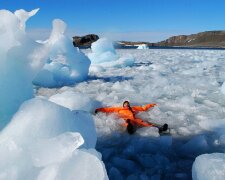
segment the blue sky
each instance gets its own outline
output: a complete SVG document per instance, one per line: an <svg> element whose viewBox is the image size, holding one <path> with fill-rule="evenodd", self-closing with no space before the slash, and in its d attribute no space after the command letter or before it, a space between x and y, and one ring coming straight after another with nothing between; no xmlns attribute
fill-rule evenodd
<svg viewBox="0 0 225 180"><path fill-rule="evenodd" d="M149 41L153 42L161 40L173 35L185 34L189 34L203 31L216 30L225 30L225 0L29 0L0 0L0 9L7 9L11 11L14 11L22 8L29 11L35 8L40 8L38 14L28 21L27 26L28 31L33 31L34 34L42 36L44 33L39 32L49 32L51 28L52 19L59 18L63 20L67 23L69 29L68 34L72 36L75 35L83 35L89 33L95 33L101 36L106 36L114 40L132 40Z"/></svg>

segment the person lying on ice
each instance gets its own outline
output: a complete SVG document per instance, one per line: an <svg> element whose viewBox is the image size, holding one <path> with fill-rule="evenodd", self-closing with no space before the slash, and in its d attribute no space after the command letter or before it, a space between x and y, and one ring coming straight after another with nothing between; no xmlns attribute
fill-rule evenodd
<svg viewBox="0 0 225 180"><path fill-rule="evenodd" d="M151 108L157 105L155 104L147 104L143 106L133 106L131 107L129 102L128 101L124 101L123 103L123 107L105 107L99 108L95 110L95 113L101 112L108 113L116 113L118 116L126 121L127 122L123 125L127 127L127 129L128 133L133 134L135 131L137 126L138 127L157 127L159 130L159 132L165 131L168 129L168 125L166 124L165 124L162 126L157 125L149 122L146 122L139 118L136 118L135 116L138 112L142 111L146 111Z"/></svg>

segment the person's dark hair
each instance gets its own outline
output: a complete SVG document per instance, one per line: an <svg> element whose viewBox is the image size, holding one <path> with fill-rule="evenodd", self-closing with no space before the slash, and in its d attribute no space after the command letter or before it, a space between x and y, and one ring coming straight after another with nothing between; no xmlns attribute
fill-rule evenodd
<svg viewBox="0 0 225 180"><path fill-rule="evenodd" d="M129 101L125 101L123 102L123 106L124 108L124 104L127 103L129 104L128 109L133 113L134 113L130 105Z"/></svg>
<svg viewBox="0 0 225 180"><path fill-rule="evenodd" d="M130 107L130 105L129 101L124 101L123 103L123 107L125 103L128 103L129 105Z"/></svg>

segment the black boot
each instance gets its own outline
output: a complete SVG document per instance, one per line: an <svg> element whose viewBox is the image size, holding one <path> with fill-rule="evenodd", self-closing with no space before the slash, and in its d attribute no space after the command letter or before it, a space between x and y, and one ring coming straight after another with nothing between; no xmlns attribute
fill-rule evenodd
<svg viewBox="0 0 225 180"><path fill-rule="evenodd" d="M127 126L127 132L130 134L134 134L136 130L135 129L135 128L130 121L131 120L127 120L128 125Z"/></svg>
<svg viewBox="0 0 225 180"><path fill-rule="evenodd" d="M159 133L160 133L167 130L168 128L168 124L164 124L163 126L159 127Z"/></svg>

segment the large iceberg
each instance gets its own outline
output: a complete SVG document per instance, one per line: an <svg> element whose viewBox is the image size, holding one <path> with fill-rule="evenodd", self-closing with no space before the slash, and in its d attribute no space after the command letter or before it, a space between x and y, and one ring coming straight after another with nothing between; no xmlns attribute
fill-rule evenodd
<svg viewBox="0 0 225 180"><path fill-rule="evenodd" d="M31 16L35 14L38 10L31 11L32 13L17 11L14 14L6 10L0 10L0 17L1 15L0 24L0 77L0 118L1 122L0 125L0 129L4 127L13 115L17 110L20 104L24 101L33 97L33 90L32 81L42 67L45 61L48 52L45 46L39 44L33 40L28 38L25 32L25 23Z"/></svg>
<svg viewBox="0 0 225 180"><path fill-rule="evenodd" d="M74 84L74 83L82 81L86 79L89 71L90 61L78 48L74 48L73 44L71 39L67 38L64 34L66 29L66 24L62 20L56 19L53 22L53 29L49 39L43 43L49 48L49 55L48 60L43 69L39 73L33 82L36 85L47 87L57 87Z"/></svg>
<svg viewBox="0 0 225 180"><path fill-rule="evenodd" d="M96 133L92 132L95 130L92 117L86 113L78 111L74 113L68 109L43 99L36 98L25 102L14 116L9 125L2 130L0 137L0 153L2 154L0 164L0 179L100 179L107 179L104 165L101 160L101 156L95 151L96 137ZM90 150L81 149L83 148L86 148Z"/></svg>
<svg viewBox="0 0 225 180"><path fill-rule="evenodd" d="M0 10L0 41L0 100L0 126L1 130L0 135L0 179L7 180L23 179L26 180L34 179L43 180L68 179L108 179L104 165L101 159L101 154L96 151L95 147L97 139L95 127L93 119L89 112L78 110L71 110L55 103L51 102L44 98L33 98L34 92L32 82L44 65L46 60L51 57L48 61L49 68L53 71L47 71L52 76L45 76L49 79L56 76L60 78L65 78L65 83L69 83L71 79L79 81L87 76L90 63L87 57L75 50L75 55L73 54L74 49L68 45L70 41L64 37L65 24L60 20L55 20L53 31L49 40L43 43L39 43L27 37L25 30L27 19L37 13L38 9L29 12L18 10L14 14L6 10ZM37 78L40 84L45 84L45 77ZM53 81L47 81L55 85L60 85ZM61 64L62 58L67 64ZM75 58L75 63L70 57ZM61 62L54 62L57 60Z"/></svg>

